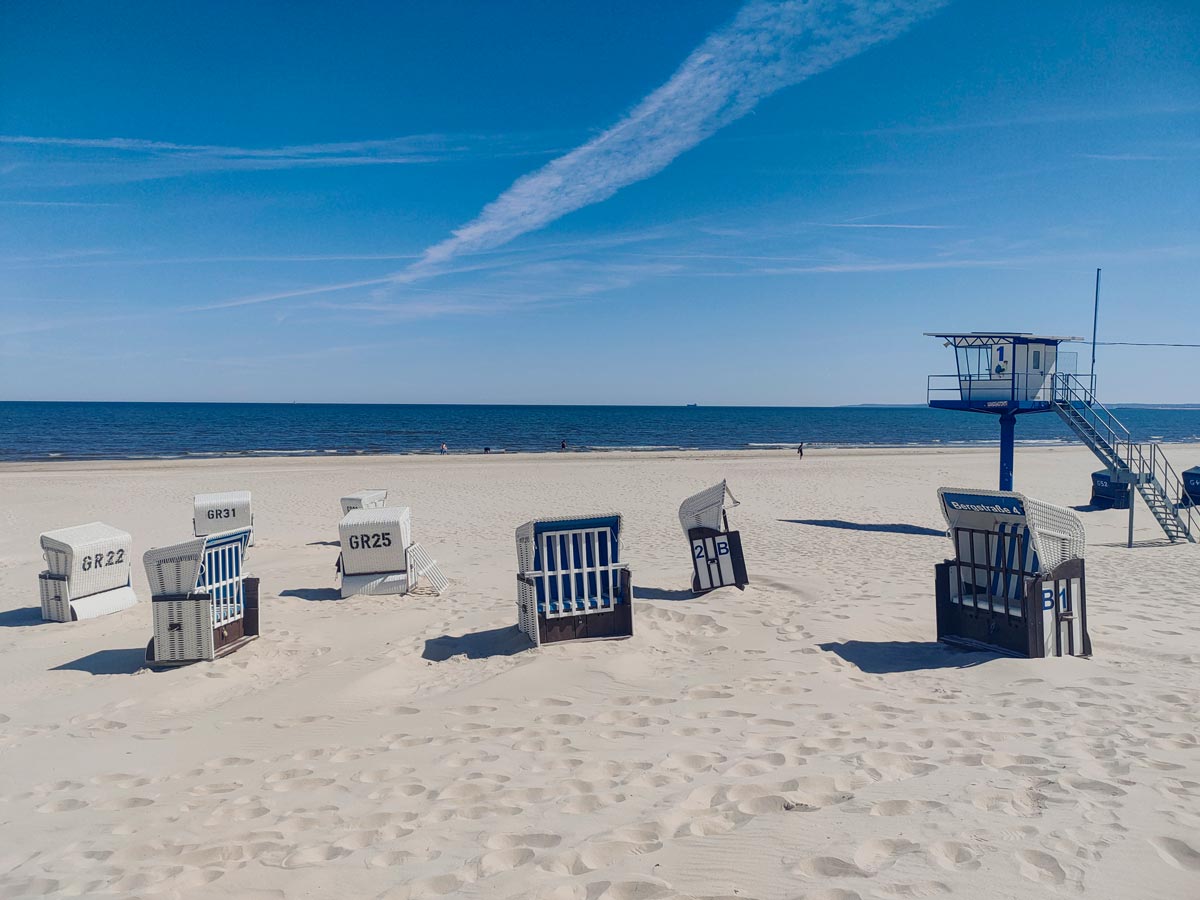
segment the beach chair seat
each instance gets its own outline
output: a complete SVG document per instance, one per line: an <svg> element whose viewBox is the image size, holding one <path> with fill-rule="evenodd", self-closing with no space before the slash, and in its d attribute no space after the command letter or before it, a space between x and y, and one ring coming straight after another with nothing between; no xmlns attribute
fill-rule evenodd
<svg viewBox="0 0 1200 900"><path fill-rule="evenodd" d="M147 648L147 664L153 668L182 665L219 658L235 651L260 636L259 579L244 573L245 552L250 540L250 529L246 527L195 538L166 547L151 549L144 554L143 560L152 594L153 636Z"/></svg>
<svg viewBox="0 0 1200 900"><path fill-rule="evenodd" d="M198 537L244 528L250 529L250 545L253 546L253 517L250 491L231 491L227 492L198 494L194 496L193 534Z"/></svg>
<svg viewBox="0 0 1200 900"><path fill-rule="evenodd" d="M621 638L632 635L632 587L630 570L621 560L620 532L622 519L618 513L605 515L532 520L522 525L516 532L518 567L518 626L535 645L572 640Z"/></svg>
<svg viewBox="0 0 1200 900"><path fill-rule="evenodd" d="M938 640L987 648L1014 655L1038 658L1048 656L1089 656L1092 649L1087 627L1084 557L1086 537L1082 522L1073 511L1013 492L943 488L937 493L954 549L954 557L934 566Z"/></svg>
<svg viewBox="0 0 1200 900"><path fill-rule="evenodd" d="M340 500L341 509L343 516L352 510L364 508L371 509L385 506L388 493L386 489L366 489L343 496Z"/></svg>
<svg viewBox="0 0 1200 900"><path fill-rule="evenodd" d="M694 594L702 594L723 586L733 586L743 591L749 583L740 533L729 529L725 500L728 496L731 508L740 505L727 487L726 481L722 481L684 500L679 509L679 521L688 540L693 569L692 590Z"/></svg>
<svg viewBox="0 0 1200 900"><path fill-rule="evenodd" d="M407 507L381 507L351 509L338 524L341 552L336 566L341 578L341 596L345 598L357 594L380 595L399 595L408 593L417 587L422 579L427 579L439 594L447 587L448 581L428 552L412 539L411 510Z"/></svg>
<svg viewBox="0 0 1200 900"><path fill-rule="evenodd" d="M45 620L63 622L93 618L122 610L136 604L137 598L131 586L131 535L100 521L42 533L40 542L48 568L38 576L42 616Z"/></svg>

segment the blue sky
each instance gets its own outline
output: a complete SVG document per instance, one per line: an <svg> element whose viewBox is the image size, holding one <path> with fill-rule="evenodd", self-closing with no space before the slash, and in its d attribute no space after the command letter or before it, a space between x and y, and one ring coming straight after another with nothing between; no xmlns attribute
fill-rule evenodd
<svg viewBox="0 0 1200 900"><path fill-rule="evenodd" d="M431 4L42 3L7 0L0 14L0 399L813 404L923 401L926 374L953 369L952 357L922 331L989 328L1089 335L1094 269L1103 266L1101 340L1200 342L1200 9L1188 2L815 2L450 2ZM1200 402L1200 350L1100 347L1101 394L1113 401Z"/></svg>

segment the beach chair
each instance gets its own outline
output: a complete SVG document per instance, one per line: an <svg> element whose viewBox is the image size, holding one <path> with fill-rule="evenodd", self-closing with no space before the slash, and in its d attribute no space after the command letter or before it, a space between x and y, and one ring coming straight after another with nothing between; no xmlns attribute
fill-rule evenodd
<svg viewBox="0 0 1200 900"><path fill-rule="evenodd" d="M251 495L249 491L233 491L217 493L197 494L194 498L194 535L198 537L244 528L249 529L251 534L249 544L253 546L253 517L251 503Z"/></svg>
<svg viewBox="0 0 1200 900"><path fill-rule="evenodd" d="M412 540L411 510L407 507L354 508L345 514L339 524L341 551L337 565L341 578L341 596L345 598L357 594L380 595L402 595L414 590L424 578L439 595L447 588L448 581L435 562L423 547Z"/></svg>
<svg viewBox="0 0 1200 900"><path fill-rule="evenodd" d="M1013 655L1038 658L1049 656L1091 656L1091 643L1087 628L1085 571L1084 567L1085 535L1083 523L1073 511L1012 492L943 488L937 493L956 555L935 567L937 635L940 641L983 647Z"/></svg>
<svg viewBox="0 0 1200 900"><path fill-rule="evenodd" d="M730 531L725 504L726 496L733 508L739 504L723 481L684 500L679 509L679 518L684 533L688 540L693 568L692 588L693 594L702 594L722 586L734 586L741 590L749 583L740 536L738 531Z"/></svg>
<svg viewBox="0 0 1200 900"><path fill-rule="evenodd" d="M44 532L39 539L48 568L39 575L42 618L48 621L66 622L93 618L123 610L137 604L137 599L130 582L131 537L129 533L99 522Z"/></svg>
<svg viewBox="0 0 1200 900"><path fill-rule="evenodd" d="M339 500L343 516L352 510L363 508L370 509L382 507L386 504L387 491L383 489L366 489L344 496Z"/></svg>
<svg viewBox="0 0 1200 900"><path fill-rule="evenodd" d="M535 645L573 640L621 638L632 636L632 587L629 567L621 562L621 515L541 519L528 522L516 529L518 572L518 626Z"/></svg>
<svg viewBox="0 0 1200 900"><path fill-rule="evenodd" d="M147 648L146 663L153 669L221 658L260 636L259 580L244 571L245 551L250 539L250 529L246 527L199 537L170 546L148 550L142 558L152 593L153 636Z"/></svg>

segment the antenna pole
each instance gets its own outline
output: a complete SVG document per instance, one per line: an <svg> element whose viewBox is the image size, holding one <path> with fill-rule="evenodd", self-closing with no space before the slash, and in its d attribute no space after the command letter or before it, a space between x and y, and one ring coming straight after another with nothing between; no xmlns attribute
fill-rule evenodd
<svg viewBox="0 0 1200 900"><path fill-rule="evenodd" d="M1093 326L1093 334L1091 360L1090 383L1090 391L1095 394L1095 369L1099 298L1101 274L1101 269L1097 267L1096 275L1094 307Z"/></svg>

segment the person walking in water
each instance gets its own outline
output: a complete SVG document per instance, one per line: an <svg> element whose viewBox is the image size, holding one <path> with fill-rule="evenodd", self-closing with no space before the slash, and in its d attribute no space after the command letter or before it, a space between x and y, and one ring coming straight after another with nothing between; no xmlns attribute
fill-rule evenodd
<svg viewBox="0 0 1200 900"><path fill-rule="evenodd" d="M440 452L443 456L448 453L448 448L446 442L442 441L440 448Z"/></svg>
<svg viewBox="0 0 1200 900"><path fill-rule="evenodd" d="M797 453L800 458L803 458L804 452L804 445L802 441L798 446Z"/></svg>
<svg viewBox="0 0 1200 900"><path fill-rule="evenodd" d="M561 441L560 448L561 451L565 451L567 448L567 441L564 439Z"/></svg>

